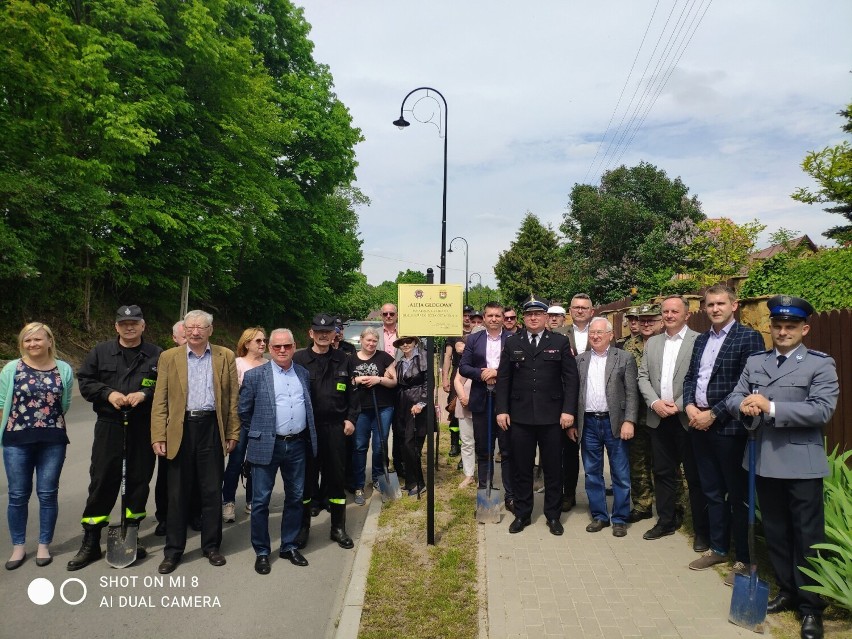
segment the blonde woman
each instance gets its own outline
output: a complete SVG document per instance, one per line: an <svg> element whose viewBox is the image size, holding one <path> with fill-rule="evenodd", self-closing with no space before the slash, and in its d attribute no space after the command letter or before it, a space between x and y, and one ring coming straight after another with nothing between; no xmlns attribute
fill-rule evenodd
<svg viewBox="0 0 852 639"><path fill-rule="evenodd" d="M475 465L474 438L473 417L469 405L470 391L472 383L470 379L464 377L457 371L453 382L456 394L455 416L458 420L461 448L461 461L465 479L459 484L459 488L465 488L476 481L474 477ZM468 335L464 335L455 342L454 347L460 358L465 346Z"/></svg>
<svg viewBox="0 0 852 639"><path fill-rule="evenodd" d="M235 352L238 381L241 386L246 371L266 363L265 355L267 342L265 330L261 327L257 326L245 329L238 341ZM246 432L241 432L239 441L235 449L229 456L223 477L222 498L223 503L222 512L223 521L227 523L235 522L235 503L236 491L245 458L248 437ZM251 496L252 492L251 475L246 477L246 513L251 513Z"/></svg>
<svg viewBox="0 0 852 639"><path fill-rule="evenodd" d="M3 428L2 442L4 464L7 476L9 493L8 520L13 546L12 555L5 565L6 570L16 570L26 559L25 541L29 500L32 492L34 472L36 476L36 490L39 501L40 528L36 564L41 567L52 563L49 546L52 541L58 515L58 485L69 441L66 430L65 414L70 406L74 372L67 363L57 359L53 334L48 326L37 321L26 325L19 334L18 345L21 357L8 363L0 373L0 406Z"/></svg>

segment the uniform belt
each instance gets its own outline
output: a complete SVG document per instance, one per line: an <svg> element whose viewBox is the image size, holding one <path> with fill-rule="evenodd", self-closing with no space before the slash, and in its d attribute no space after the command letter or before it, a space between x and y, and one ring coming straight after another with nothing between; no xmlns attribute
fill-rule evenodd
<svg viewBox="0 0 852 639"><path fill-rule="evenodd" d="M585 412L585 415L599 419L609 418L609 412Z"/></svg>
<svg viewBox="0 0 852 639"><path fill-rule="evenodd" d="M199 419L211 417L215 417L217 411L213 410L188 410L185 414L186 419Z"/></svg>
<svg viewBox="0 0 852 639"><path fill-rule="evenodd" d="M300 432L295 434L283 435L276 434L275 436L276 440L290 441L296 439L301 438L303 432Z"/></svg>

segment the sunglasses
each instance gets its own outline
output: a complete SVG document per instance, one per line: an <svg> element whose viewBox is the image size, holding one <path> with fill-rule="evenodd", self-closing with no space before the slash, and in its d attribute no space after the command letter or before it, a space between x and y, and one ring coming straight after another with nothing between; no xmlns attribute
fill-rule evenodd
<svg viewBox="0 0 852 639"><path fill-rule="evenodd" d="M504 320L507 321L515 321L517 320L517 316L504 316Z"/></svg>
<svg viewBox="0 0 852 639"><path fill-rule="evenodd" d="M382 316L387 317L392 317L396 315L396 313L394 312L382 312Z"/></svg>
<svg viewBox="0 0 852 639"><path fill-rule="evenodd" d="M276 351L284 349L285 350L289 350L294 348L295 344L293 343L289 343L287 344L282 344L270 345L271 349Z"/></svg>
<svg viewBox="0 0 852 639"><path fill-rule="evenodd" d="M267 340L264 338L257 338L253 340L255 343L260 344L266 343Z"/></svg>

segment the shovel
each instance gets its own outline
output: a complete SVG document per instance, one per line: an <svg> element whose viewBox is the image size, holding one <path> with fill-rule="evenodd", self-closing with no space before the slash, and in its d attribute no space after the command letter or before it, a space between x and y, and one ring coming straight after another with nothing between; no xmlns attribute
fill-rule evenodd
<svg viewBox="0 0 852 639"><path fill-rule="evenodd" d="M767 582L758 578L754 542L755 511L756 431L763 421L763 414L758 418L753 418L751 425L746 425L748 432L748 452L749 464L748 487L749 493L748 516L748 544L750 559L750 572L748 576L735 574L732 597L729 614L729 621L754 632L763 633L769 596L769 586Z"/></svg>
<svg viewBox="0 0 852 639"><path fill-rule="evenodd" d="M126 495L127 433L129 422L129 410L122 410L123 430L122 474L121 483L121 524L108 526L106 560L107 564L114 568L124 568L134 563L137 557L137 548L138 526L128 526L126 514Z"/></svg>
<svg viewBox="0 0 852 639"><path fill-rule="evenodd" d="M387 457L385 444L384 429L376 398L375 389L371 387L371 393L375 412L379 428L379 438L381 446L381 453L383 470L383 474L378 479L379 489L381 493L383 502L392 501L401 497L401 489L398 477L396 472L389 472L386 461Z"/></svg>
<svg viewBox="0 0 852 639"><path fill-rule="evenodd" d="M493 439L492 434L493 410L493 386L487 386L488 440L487 476L486 487L477 489L476 518L479 523L500 523L502 515L502 498L499 490L492 487L492 471L493 467L492 452Z"/></svg>

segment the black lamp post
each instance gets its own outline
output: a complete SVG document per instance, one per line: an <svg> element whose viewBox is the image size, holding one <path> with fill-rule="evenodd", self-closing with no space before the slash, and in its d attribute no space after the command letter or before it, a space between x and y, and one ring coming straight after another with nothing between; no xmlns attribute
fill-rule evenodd
<svg viewBox="0 0 852 639"><path fill-rule="evenodd" d="M456 240L460 240L464 242L465 246L465 280L464 303L465 306L468 305L468 292L469 288L468 286L469 282L468 269L468 259L469 249L467 240L460 236L458 236L453 238L450 242L449 248L447 252L453 252L452 244Z"/></svg>
<svg viewBox="0 0 852 639"><path fill-rule="evenodd" d="M482 278L481 274L477 272L472 272L474 273L470 273L470 279L468 282L469 285L474 275L478 277L479 278L479 282L480 290L482 287ZM482 311L483 310L478 308L477 310L478 310Z"/></svg>
<svg viewBox="0 0 852 639"><path fill-rule="evenodd" d="M430 87L418 87L407 94L401 103L399 119L392 123L401 129L411 125L403 116L404 109L406 100L415 92L423 90L427 91L426 96L437 102L430 92L439 96L443 102L444 108L443 128L441 127L440 116L437 123L433 122L431 117L427 120L421 120L415 116L421 123L432 123L439 128L439 137L443 131L444 145L443 170L442 226L441 240L440 283L446 284L446 225L447 215L446 210L447 188L447 121L448 111L446 99L439 91ZM413 114L413 108L408 110ZM414 103L419 102L421 98Z"/></svg>

